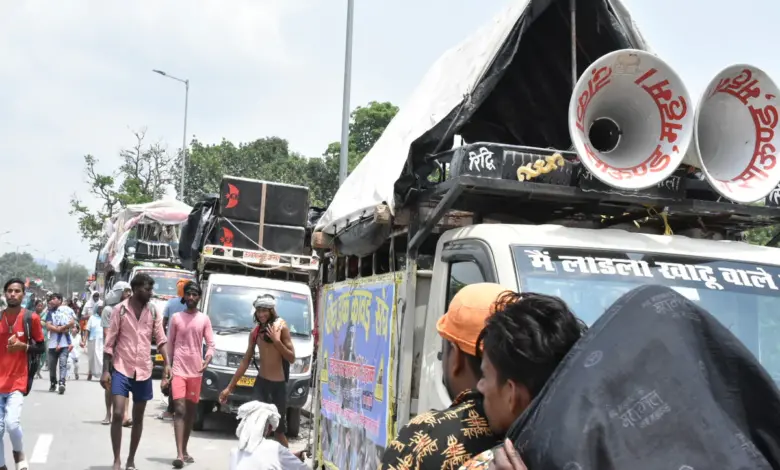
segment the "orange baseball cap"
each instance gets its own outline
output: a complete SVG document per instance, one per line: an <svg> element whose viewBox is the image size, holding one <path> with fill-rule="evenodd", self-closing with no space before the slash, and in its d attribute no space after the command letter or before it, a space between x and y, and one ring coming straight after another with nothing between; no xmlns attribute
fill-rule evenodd
<svg viewBox="0 0 780 470"><path fill-rule="evenodd" d="M453 298L446 313L437 321L437 329L441 337L457 345L460 350L472 356L476 356L476 343L479 335L484 328L486 319L494 313L494 306L500 295L507 291L506 287L493 283L478 283L468 285L462 288Z"/></svg>

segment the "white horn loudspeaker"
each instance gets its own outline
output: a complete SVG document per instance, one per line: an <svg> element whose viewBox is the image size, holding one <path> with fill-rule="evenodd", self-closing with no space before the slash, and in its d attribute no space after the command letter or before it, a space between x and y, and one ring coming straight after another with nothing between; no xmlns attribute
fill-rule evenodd
<svg viewBox="0 0 780 470"><path fill-rule="evenodd" d="M670 66L653 54L641 50L625 49L612 52L598 59L582 74L575 87L569 105L569 131L574 146L584 166L597 178L609 186L632 190L645 189L656 185L671 175L683 160L693 139L694 129L694 111L689 94L682 80Z"/></svg>
<svg viewBox="0 0 780 470"><path fill-rule="evenodd" d="M751 65L732 65L718 73L704 91L695 113L693 144L683 163L700 168L712 187L722 196L736 203L751 203L762 199L780 183L780 165L777 161L776 153L780 148L780 137L776 131L779 119L777 98L780 93L776 85L765 72Z"/></svg>

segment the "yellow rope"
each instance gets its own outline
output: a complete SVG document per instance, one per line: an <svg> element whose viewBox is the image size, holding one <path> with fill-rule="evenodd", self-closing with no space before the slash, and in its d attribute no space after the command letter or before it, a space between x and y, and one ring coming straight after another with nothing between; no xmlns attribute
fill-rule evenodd
<svg viewBox="0 0 780 470"><path fill-rule="evenodd" d="M525 181L553 171L564 166L565 160L560 153L555 153L555 154L548 156L543 159L539 159L531 163L518 167L517 172L517 177L518 181Z"/></svg>

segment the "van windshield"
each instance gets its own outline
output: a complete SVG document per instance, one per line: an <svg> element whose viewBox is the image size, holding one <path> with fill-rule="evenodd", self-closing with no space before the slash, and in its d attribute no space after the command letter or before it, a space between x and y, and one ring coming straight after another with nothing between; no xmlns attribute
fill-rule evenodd
<svg viewBox="0 0 780 470"><path fill-rule="evenodd" d="M292 335L301 336L311 336L311 321L309 307L309 296L271 289L261 289L253 287L217 285L210 286L207 311L215 331L226 330L248 331L255 327L253 302L260 294L269 293L275 297L277 303L276 310L278 315L286 321Z"/></svg>
<svg viewBox="0 0 780 470"><path fill-rule="evenodd" d="M142 272L152 277L154 281L153 293L155 296L168 297L172 297L177 296L177 284L180 279L195 280L194 276L191 272L185 271L173 271L150 269L138 269L135 274L142 273Z"/></svg>
<svg viewBox="0 0 780 470"><path fill-rule="evenodd" d="M512 250L519 283L523 291L555 295L565 300L575 314L589 325L593 324L606 309L623 294L642 284L663 284L674 289L709 312L738 337L759 360L775 381L780 384L780 268L770 266L690 257L675 257L670 255L530 246L513 246Z"/></svg>

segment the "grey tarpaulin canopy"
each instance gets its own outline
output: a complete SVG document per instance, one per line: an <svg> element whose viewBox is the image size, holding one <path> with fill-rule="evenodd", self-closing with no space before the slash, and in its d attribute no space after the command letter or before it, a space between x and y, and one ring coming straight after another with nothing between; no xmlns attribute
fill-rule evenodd
<svg viewBox="0 0 780 470"><path fill-rule="evenodd" d="M315 229L334 234L373 211L376 204L387 203L392 210L403 204L405 196L415 183L415 167L425 155L448 149L454 135L459 133L467 142L484 141L563 149L570 147L566 116L571 92L571 30L568 0L518 0L488 24L478 30L458 46L446 52L431 68L377 142L340 188ZM620 48L649 49L629 13L619 0L577 0L577 55L578 73L604 54Z"/></svg>

